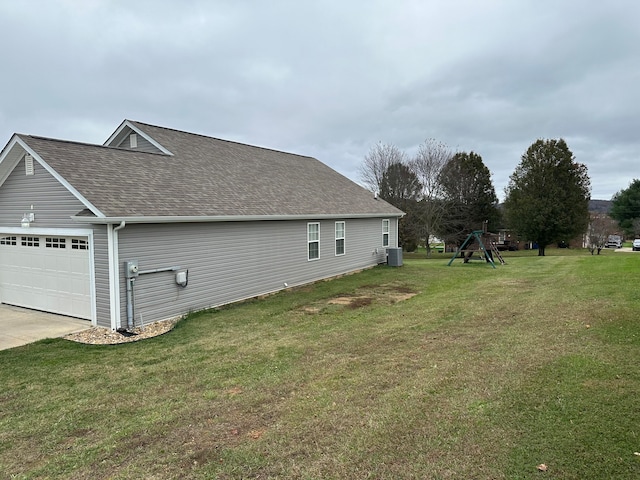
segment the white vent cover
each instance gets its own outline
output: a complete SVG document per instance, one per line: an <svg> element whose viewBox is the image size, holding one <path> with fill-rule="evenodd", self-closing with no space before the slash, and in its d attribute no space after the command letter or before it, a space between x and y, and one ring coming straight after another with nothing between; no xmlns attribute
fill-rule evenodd
<svg viewBox="0 0 640 480"><path fill-rule="evenodd" d="M25 157L25 171L26 175L34 175L34 169L33 158L30 154L26 154Z"/></svg>
<svg viewBox="0 0 640 480"><path fill-rule="evenodd" d="M130 143L130 148L137 148L137 135L136 133L132 133L129 137Z"/></svg>

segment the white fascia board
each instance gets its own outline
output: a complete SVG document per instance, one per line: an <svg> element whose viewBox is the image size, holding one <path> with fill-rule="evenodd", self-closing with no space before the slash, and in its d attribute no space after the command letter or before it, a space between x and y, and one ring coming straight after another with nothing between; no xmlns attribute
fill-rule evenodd
<svg viewBox="0 0 640 480"><path fill-rule="evenodd" d="M10 161L8 158L10 153L13 149L17 143L17 136L15 133L2 151L0 155L0 186L3 184L14 169L19 161L20 155L15 157L14 162L6 163Z"/></svg>
<svg viewBox="0 0 640 480"><path fill-rule="evenodd" d="M82 203L97 217L104 219L105 215L81 194L69 183L51 167L32 149L21 139L17 135L16 142L28 153L49 173Z"/></svg>
<svg viewBox="0 0 640 480"><path fill-rule="evenodd" d="M63 236L75 236L79 237L86 236L93 236L93 230L88 228L66 228L36 227L32 226L28 227L4 227L0 226L0 233L5 234L36 235Z"/></svg>
<svg viewBox="0 0 640 480"><path fill-rule="evenodd" d="M8 153L11 149L15 143L15 140L17 136L18 135L14 133L0 153L0 164L8 154Z"/></svg>
<svg viewBox="0 0 640 480"><path fill-rule="evenodd" d="M111 144L124 129L128 128L142 137L148 141L162 152L168 155L173 156L172 152L171 152L164 147L151 137L132 124L129 120L125 120L111 136L107 140L104 144L104 146L112 146Z"/></svg>
<svg viewBox="0 0 640 480"><path fill-rule="evenodd" d="M112 135L104 142L103 146L112 146L111 144L120 133L127 127L131 128L129 122L126 120L124 120Z"/></svg>
<svg viewBox="0 0 640 480"><path fill-rule="evenodd" d="M403 214L383 214L326 214L316 215L312 214L304 215L256 215L234 216L150 216L128 217L103 217L99 218L84 216L72 216L71 218L78 223L97 224L115 224L124 221L128 224L155 223L179 223L234 222L269 221L315 220L338 219L377 218L399 218Z"/></svg>

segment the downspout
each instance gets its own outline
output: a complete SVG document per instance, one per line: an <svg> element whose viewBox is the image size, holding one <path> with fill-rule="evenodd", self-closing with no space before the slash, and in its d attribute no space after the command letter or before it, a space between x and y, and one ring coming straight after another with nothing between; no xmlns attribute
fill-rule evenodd
<svg viewBox="0 0 640 480"><path fill-rule="evenodd" d="M113 247L114 251L113 260L113 268L116 281L114 282L116 291L112 293L118 301L114 303L116 308L119 310L120 306L119 297L119 277L119 248L117 240L118 236L117 232L125 227L126 221L123 220L118 226L113 228L112 232L113 234ZM121 328L121 323L120 316L118 313L117 318L117 322L116 329Z"/></svg>
<svg viewBox="0 0 640 480"><path fill-rule="evenodd" d="M127 222L123 220L120 224L120 225L114 228L113 231L114 232L115 232L125 227L126 223Z"/></svg>

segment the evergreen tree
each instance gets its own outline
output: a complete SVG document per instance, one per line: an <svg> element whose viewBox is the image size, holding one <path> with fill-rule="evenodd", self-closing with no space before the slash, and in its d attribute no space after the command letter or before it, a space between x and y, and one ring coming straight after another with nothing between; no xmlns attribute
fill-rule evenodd
<svg viewBox="0 0 640 480"><path fill-rule="evenodd" d="M417 176L411 168L405 164L401 163L394 163L387 168L382 177L380 184L380 197L397 207L402 209L407 201L416 201L421 192L422 186Z"/></svg>
<svg viewBox="0 0 640 480"><path fill-rule="evenodd" d="M640 234L640 231L636 230L639 222L636 220L640 219L640 180L635 179L630 183L629 187L618 192L612 197L612 205L610 213L611 218L618 221L619 226L623 229L626 235L633 236Z"/></svg>
<svg viewBox="0 0 640 480"><path fill-rule="evenodd" d="M496 227L500 217L500 213L497 206L498 201L491 178L491 173L482 160L481 156L473 152L458 152L448 161L442 170L440 177L443 193L443 199L446 205L446 213L438 235L451 241L458 243L463 240L472 231L482 229L484 222L489 221L489 230Z"/></svg>
<svg viewBox="0 0 640 480"><path fill-rule="evenodd" d="M516 231L524 239L538 243L538 255L544 256L546 246L559 241L568 241L577 236L586 232L589 220L590 179L585 165L575 162L574 156L563 139L556 139L545 140L539 139L528 148L512 175L506 190L507 195L504 206L508 226Z"/></svg>

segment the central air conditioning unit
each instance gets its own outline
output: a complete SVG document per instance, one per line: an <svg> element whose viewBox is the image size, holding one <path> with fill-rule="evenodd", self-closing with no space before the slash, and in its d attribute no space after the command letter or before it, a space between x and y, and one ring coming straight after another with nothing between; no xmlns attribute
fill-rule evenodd
<svg viewBox="0 0 640 480"><path fill-rule="evenodd" d="M390 266L398 267L403 265L402 248L387 248L387 264Z"/></svg>

